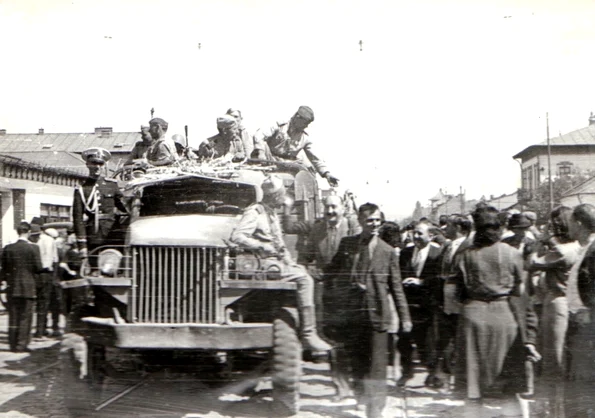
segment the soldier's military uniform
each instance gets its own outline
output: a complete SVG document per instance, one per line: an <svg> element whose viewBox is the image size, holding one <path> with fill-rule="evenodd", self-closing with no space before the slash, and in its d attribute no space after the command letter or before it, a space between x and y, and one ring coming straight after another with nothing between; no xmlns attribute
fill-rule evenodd
<svg viewBox="0 0 595 418"><path fill-rule="evenodd" d="M77 240L79 250L90 250L110 243L110 235L113 231L116 220L115 208L125 212L127 211L121 200L122 194L115 180L108 179L103 176L96 178L88 178L80 185L75 188L73 203L73 225ZM109 152L105 150L87 154L88 150L83 153L83 158L87 159L91 158L108 160Z"/></svg>
<svg viewBox="0 0 595 418"><path fill-rule="evenodd" d="M303 150L312 165L320 175L324 177L329 170L323 160L314 153L313 144L306 131L296 132L289 132L289 121L281 121L268 128L260 130L254 135L254 150L259 151L264 151L265 159L278 160L301 161L298 156L299 152Z"/></svg>
<svg viewBox="0 0 595 418"><path fill-rule="evenodd" d="M245 209L243 216L231 235L231 241L242 247L263 255L262 261L266 270L268 263L274 263L280 267L281 280L295 282L297 286L297 303L300 314L302 342L305 348L314 351L326 351L331 348L328 344L319 338L316 331L314 297L314 281L304 268L295 263L286 249L278 216L268 204L256 203ZM263 200L276 193L280 199L285 195L283 181L276 176L274 179L263 182ZM267 253L265 247L272 246L276 254Z"/></svg>

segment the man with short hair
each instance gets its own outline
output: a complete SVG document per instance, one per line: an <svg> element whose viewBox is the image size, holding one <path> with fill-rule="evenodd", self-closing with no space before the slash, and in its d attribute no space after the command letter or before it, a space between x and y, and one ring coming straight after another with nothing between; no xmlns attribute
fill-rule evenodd
<svg viewBox="0 0 595 418"><path fill-rule="evenodd" d="M329 351L332 347L319 337L317 332L314 299L314 282L311 276L300 266L295 263L285 245L280 224L275 210L283 206L286 196L285 186L282 179L276 176L270 176L264 180L261 186L263 195L261 201L246 208L240 222L232 232L230 240L241 247L261 254L266 271L266 264L273 264L280 269L281 280L293 282L297 284L297 303L300 316L301 340L305 349L315 352Z"/></svg>
<svg viewBox="0 0 595 418"><path fill-rule="evenodd" d="M150 164L154 166L164 166L174 164L178 159L175 145L172 139L165 137L168 129L168 123L164 120L160 118L153 118L149 123L149 132L153 140L152 144L147 151L147 159Z"/></svg>
<svg viewBox="0 0 595 418"><path fill-rule="evenodd" d="M442 251L442 247L432 241L433 237L431 233L433 226L429 221L420 221L415 226L413 232L413 246L404 248L401 252L400 262L401 274L403 278L403 286L414 326L412 333L403 333L399 336L398 347L401 354L402 368L402 376L397 383L403 387L409 379L413 377L413 345L415 344L422 363L428 367L429 374L426 380L427 386L434 386L435 377L434 370L436 365L432 363L432 341L428 341L428 332L432 324L433 313L439 304L438 297L441 283L439 279L440 269L440 258Z"/></svg>
<svg viewBox="0 0 595 418"><path fill-rule="evenodd" d="M146 159L148 151L153 141L151 134L149 132L149 126L141 126L141 141L136 142L125 163L126 164L133 164L135 160L141 160Z"/></svg>
<svg viewBox="0 0 595 418"><path fill-rule="evenodd" d="M338 179L331 174L326 165L314 152L313 142L309 138L308 134L305 130L314 119L314 115L312 109L307 106L300 106L297 111L288 122L284 121L267 128L258 130L254 136L254 158L262 159L281 160L288 160L293 161L298 160L298 153L303 150L310 162L321 176L327 179L330 186L334 187L338 186Z"/></svg>
<svg viewBox="0 0 595 418"><path fill-rule="evenodd" d="M29 346L33 316L33 309L36 297L36 289L37 275L42 269L39 247L29 242L30 225L26 222L22 222L16 229L19 236L17 242L5 246L0 259L0 281L7 283L8 312L9 321L8 330L9 349L13 352L30 352Z"/></svg>
<svg viewBox="0 0 595 418"><path fill-rule="evenodd" d="M73 201L73 226L77 239L79 250L83 258L87 257L87 252L113 241L110 237L116 225L116 209L126 213L127 211L122 201L122 194L115 180L105 178L102 171L106 163L112 157L108 150L97 147L85 150L82 154L89 172L87 179L75 189Z"/></svg>
<svg viewBox="0 0 595 418"><path fill-rule="evenodd" d="M206 158L227 158L232 161L236 162L241 161L249 157L253 149L253 145L247 135L243 135L239 128L238 121L232 116L226 115L217 118L217 124L218 134L209 138L201 143L198 150L199 157Z"/></svg>
<svg viewBox="0 0 595 418"><path fill-rule="evenodd" d="M389 301L391 296L398 312L403 332L410 332L412 327L409 311L402 286L397 254L391 246L380 239L378 235L382 220L381 212L376 204L367 203L359 207L358 218L362 230L360 234L343 238L329 268L326 280L333 280L333 296L342 302L342 310L337 312L337 321L338 331L336 336L344 345L346 358L337 360L338 366L353 377L353 388L359 403L365 406L368 418L381 417L386 401L387 388L386 384L388 360L388 330L391 323L391 311Z"/></svg>

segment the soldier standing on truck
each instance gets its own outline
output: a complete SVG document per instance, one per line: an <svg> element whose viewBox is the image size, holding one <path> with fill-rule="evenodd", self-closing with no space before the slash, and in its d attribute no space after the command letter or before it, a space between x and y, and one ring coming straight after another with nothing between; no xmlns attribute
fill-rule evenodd
<svg viewBox="0 0 595 418"><path fill-rule="evenodd" d="M314 115L312 109L307 106L300 106L297 111L288 122L278 122L272 126L264 129L259 129L254 136L254 147L253 158L273 160L298 160L298 153L303 150L311 163L319 174L326 179L331 187L338 187L338 179L331 175L325 163L313 152L313 144L305 130L314 119Z"/></svg>
<svg viewBox="0 0 595 418"><path fill-rule="evenodd" d="M102 170L105 164L111 157L110 152L102 148L96 147L85 150L82 154L89 172L88 177L81 185L77 186L74 193L73 210L73 225L81 257L86 257L88 251L109 243L108 238L116 222L115 208L117 208L124 212L127 210L121 200L122 194L115 180L105 178L102 174Z"/></svg>
<svg viewBox="0 0 595 418"><path fill-rule="evenodd" d="M176 162L178 158L175 145L172 139L165 136L168 129L168 123L164 120L160 118L154 118L149 121L149 132L153 140L152 144L147 151L147 159L150 164L154 166L161 166L170 165Z"/></svg>
<svg viewBox="0 0 595 418"><path fill-rule="evenodd" d="M317 335L314 300L314 281L304 268L295 263L286 249L282 234L280 223L275 209L282 207L286 198L285 188L282 179L276 176L271 176L262 182L263 197L261 202L252 205L245 209L242 219L231 235L231 241L240 246L261 255L266 269L266 262L280 266L281 280L295 282L297 286L297 303L300 316L301 340L305 349L315 352L329 351L332 347Z"/></svg>

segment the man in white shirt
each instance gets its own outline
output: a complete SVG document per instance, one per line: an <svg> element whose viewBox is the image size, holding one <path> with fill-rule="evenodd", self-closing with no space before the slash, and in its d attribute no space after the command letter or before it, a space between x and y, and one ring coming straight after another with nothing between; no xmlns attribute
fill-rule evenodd
<svg viewBox="0 0 595 418"><path fill-rule="evenodd" d="M54 283L55 267L58 262L58 256L57 247L54 239L45 232L41 230L40 226L33 224L31 235L33 236L38 235L39 237L36 242L40 250L42 269L39 275L39 280L37 284L37 320L35 338L41 338L45 336L47 325L47 316L49 312L50 299Z"/></svg>
<svg viewBox="0 0 595 418"><path fill-rule="evenodd" d="M413 345L417 346L417 350L422 363L427 366L431 377L436 364L431 364L431 357L432 347L428 345L427 335L432 323L433 312L439 304L438 299L441 290L439 277L440 271L440 257L443 249L432 241L433 236L430 231L434 226L428 221L421 221L416 224L413 233L414 246L404 248L401 253L400 261L401 277L413 324L413 331L406 333L402 332L399 336L398 347L401 354L402 370L402 376L397 383L402 387L413 375ZM432 379L426 380L428 384Z"/></svg>

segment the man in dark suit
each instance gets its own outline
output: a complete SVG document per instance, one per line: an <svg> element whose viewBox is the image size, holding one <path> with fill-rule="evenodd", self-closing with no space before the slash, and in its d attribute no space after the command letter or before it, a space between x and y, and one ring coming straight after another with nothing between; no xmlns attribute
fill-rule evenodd
<svg viewBox="0 0 595 418"><path fill-rule="evenodd" d="M16 243L5 246L0 260L1 266L0 279L7 283L7 294L9 305L9 327L8 331L9 337L9 347L12 352L27 352L31 350L27 347L30 341L33 315L33 308L36 296L36 282L38 278L38 274L42 269L40 253L39 248L28 241L31 226L24 221L17 227L18 239Z"/></svg>
<svg viewBox="0 0 595 418"><path fill-rule="evenodd" d="M403 332L399 335L398 348L401 355L402 375L397 384L403 387L413 375L413 344L415 344L423 364L427 365L429 374L425 384L429 385L433 382L435 365L431 363L434 337L428 335L431 329L433 314L439 305L442 292L442 283L439 278L442 247L432 241L433 236L430 231L434 226L428 221L421 221L416 224L413 234L414 246L407 247L402 250L400 258L401 277L403 277L403 285L413 323L413 332Z"/></svg>
<svg viewBox="0 0 595 418"><path fill-rule="evenodd" d="M388 328L391 321L391 315L388 297L392 297L398 312L403 331L411 332L411 321L407 304L402 287L397 255L392 247L377 237L381 223L381 212L376 204L366 203L359 208L358 220L362 228L361 234L343 238L339 244L339 248L327 270L326 280L333 280L333 297L342 302L343 310L337 317L344 322L335 336L344 345L344 352L338 354L341 358L338 363L346 371L351 366L354 390L360 404L365 405L367 417L381 417L386 401L386 375L388 363Z"/></svg>

